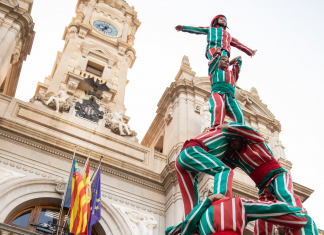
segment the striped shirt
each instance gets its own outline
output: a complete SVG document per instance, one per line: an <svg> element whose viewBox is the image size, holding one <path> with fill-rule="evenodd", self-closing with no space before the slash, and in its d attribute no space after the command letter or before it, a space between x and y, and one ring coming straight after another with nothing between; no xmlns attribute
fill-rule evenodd
<svg viewBox="0 0 324 235"><path fill-rule="evenodd" d="M215 92L223 94L227 92L231 94L232 95L234 95L235 91L235 83L237 82L241 68L242 64L242 60L239 58L237 58L234 63L231 70L227 69L221 69L218 67L219 63L217 62L215 63L214 68L210 68L211 72L211 74L209 74L210 82L212 87L212 91L210 92ZM227 88L229 84L231 87ZM218 58L215 60L219 60Z"/></svg>
<svg viewBox="0 0 324 235"><path fill-rule="evenodd" d="M230 58L230 54L231 46L235 47L240 50L246 53L247 55L252 56L253 50L247 47L242 44L237 40L231 36L228 32L221 27L217 28L213 27L199 27L183 26L183 30L181 31L196 34L202 34L207 35L207 42L206 53L213 54L212 52L212 48L216 48L219 47L227 51Z"/></svg>
<svg viewBox="0 0 324 235"><path fill-rule="evenodd" d="M202 141L205 145L209 153L220 159L221 158L222 158L224 154L227 149L229 141L223 133L222 128L217 126L217 127L211 129L207 132L201 134L194 138L194 139L198 139Z"/></svg>
<svg viewBox="0 0 324 235"><path fill-rule="evenodd" d="M222 158L222 161L226 164L233 165L242 169L246 174L250 175L252 171L264 164L274 159L275 159L270 149L259 132L248 126L232 122L229 124L228 129L223 128L223 134L229 138L245 138L242 149L238 153L238 151L233 155ZM279 174L274 171L268 174L265 178L269 179L269 180L277 174ZM285 172L283 168L283 172ZM273 174L275 175L268 175Z"/></svg>
<svg viewBox="0 0 324 235"><path fill-rule="evenodd" d="M210 235L217 232L224 231L232 231L238 234L243 235L245 230L245 226L247 223L256 219L268 219L277 216L282 216L290 213L299 212L302 210L298 207L290 206L284 202L274 201L266 201L268 202L235 197L213 202L208 198L203 202L196 206L186 218L186 219L174 226L167 228L165 232L166 235L172 235L176 234L185 235L190 235L194 233L197 228L201 235ZM301 219L297 217L289 217L284 221L287 225L298 226L294 225L294 221L300 221ZM305 225L307 223L307 219L301 221L298 227Z"/></svg>

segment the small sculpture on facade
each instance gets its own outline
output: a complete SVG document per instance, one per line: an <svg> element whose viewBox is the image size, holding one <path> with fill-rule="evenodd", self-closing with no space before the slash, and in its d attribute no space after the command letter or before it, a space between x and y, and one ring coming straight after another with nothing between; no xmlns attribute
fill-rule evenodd
<svg viewBox="0 0 324 235"><path fill-rule="evenodd" d="M63 107L68 97L66 95L64 90L64 86L62 85L60 85L59 91L54 95L51 96L45 104L49 106L49 104L53 101L55 102L56 112L59 112L60 106L60 102L63 103ZM64 108L66 109L68 105L69 104L65 105L66 106L62 108L64 109Z"/></svg>
<svg viewBox="0 0 324 235"><path fill-rule="evenodd" d="M208 107L209 103L207 101L203 106L202 105L200 109L201 123L201 133L202 133L209 129L211 125L211 114L209 110L209 105Z"/></svg>
<svg viewBox="0 0 324 235"><path fill-rule="evenodd" d="M279 139L279 132L277 131L275 131L272 136L270 140L270 147L273 152L273 153L277 160L278 159L282 158L282 159L286 160L286 158L284 150L285 148L282 143Z"/></svg>
<svg viewBox="0 0 324 235"><path fill-rule="evenodd" d="M125 212L130 221L136 224L140 233L138 234L143 235L153 235L153 230L157 223L153 217L152 216L143 214L133 210L126 210Z"/></svg>
<svg viewBox="0 0 324 235"><path fill-rule="evenodd" d="M249 99L248 92L245 92L247 91L241 89L237 89L235 93L235 96L241 107L245 107L247 103L250 104L252 104L252 101Z"/></svg>
<svg viewBox="0 0 324 235"><path fill-rule="evenodd" d="M107 113L106 118L106 126L111 129L112 132L116 134L123 135L131 136L135 136L138 134L134 131L130 131L130 126L125 123L123 119L122 113L121 109L120 111Z"/></svg>

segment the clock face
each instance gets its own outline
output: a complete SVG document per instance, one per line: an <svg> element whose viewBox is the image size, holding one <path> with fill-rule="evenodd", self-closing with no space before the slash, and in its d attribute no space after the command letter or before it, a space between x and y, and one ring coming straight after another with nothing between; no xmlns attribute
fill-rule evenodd
<svg viewBox="0 0 324 235"><path fill-rule="evenodd" d="M100 32L108 36L116 36L118 35L118 31L115 27L108 23L100 20L97 20L93 22L93 26Z"/></svg>

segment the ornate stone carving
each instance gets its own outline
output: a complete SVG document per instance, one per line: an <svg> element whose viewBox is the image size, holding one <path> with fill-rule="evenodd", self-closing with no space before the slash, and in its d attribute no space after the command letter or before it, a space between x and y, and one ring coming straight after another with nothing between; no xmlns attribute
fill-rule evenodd
<svg viewBox="0 0 324 235"><path fill-rule="evenodd" d="M165 116L164 120L167 125L171 122L173 118L173 116L174 112L173 114L173 109L174 108L170 107L165 115Z"/></svg>
<svg viewBox="0 0 324 235"><path fill-rule="evenodd" d="M252 101L249 99L248 92L245 92L247 91L241 89L237 89L235 93L235 96L241 107L245 107L246 103L251 104L252 104Z"/></svg>
<svg viewBox="0 0 324 235"><path fill-rule="evenodd" d="M253 96L258 99L260 99L260 95L259 97L258 92L256 88L252 87L250 90L252 96Z"/></svg>
<svg viewBox="0 0 324 235"><path fill-rule="evenodd" d="M128 43L133 46L134 45L134 41L135 39L134 35L128 35L127 38L127 43Z"/></svg>
<svg viewBox="0 0 324 235"><path fill-rule="evenodd" d="M132 65L135 58L135 56L133 52L134 51L128 50L126 53L126 57L127 55L126 60L128 64L130 68L131 66Z"/></svg>
<svg viewBox="0 0 324 235"><path fill-rule="evenodd" d="M85 4L81 2L79 6L78 7L76 16L73 21L76 23L81 23L83 20L84 16L85 16L83 11L85 6Z"/></svg>
<svg viewBox="0 0 324 235"><path fill-rule="evenodd" d="M201 191L200 196L200 200L202 201L206 199L206 197L207 197L213 194L214 186L213 184L207 184L205 188Z"/></svg>
<svg viewBox="0 0 324 235"><path fill-rule="evenodd" d="M61 182L58 182L55 188L56 192L61 193L59 194L64 194L64 193L66 189L67 183L63 181L59 181Z"/></svg>
<svg viewBox="0 0 324 235"><path fill-rule="evenodd" d="M123 217L126 221L128 225L129 225L133 235L153 235L153 229L157 226L157 222L152 215L142 213L135 210L118 205L113 203L114 204L112 204ZM158 213L156 212L158 211L153 211L154 214ZM148 211L151 212L150 208Z"/></svg>
<svg viewBox="0 0 324 235"><path fill-rule="evenodd" d="M73 95L74 95L75 92L78 86L80 81L72 78L70 78L67 84L67 93Z"/></svg>
<svg viewBox="0 0 324 235"><path fill-rule="evenodd" d="M124 54L125 56L125 52L127 48L121 45L119 45L118 48L118 54L123 56Z"/></svg>
<svg viewBox="0 0 324 235"><path fill-rule="evenodd" d="M17 63L19 60L21 51L21 47L17 46L14 50L13 54L12 55L10 63L13 64Z"/></svg>
<svg viewBox="0 0 324 235"><path fill-rule="evenodd" d="M188 56L184 56L182 60L182 66L185 66L190 67L189 59Z"/></svg>
<svg viewBox="0 0 324 235"><path fill-rule="evenodd" d="M80 30L78 36L83 39L84 39L88 32L87 30L81 29Z"/></svg>
<svg viewBox="0 0 324 235"><path fill-rule="evenodd" d="M14 171L13 171L0 167L0 184L3 184L5 182L18 178L24 177L25 175L18 173Z"/></svg>
<svg viewBox="0 0 324 235"><path fill-rule="evenodd" d="M279 139L279 132L277 131L275 131L270 139L270 147L273 152L274 155L276 159L278 159L282 158L282 159L286 160L286 158L284 150L285 148L282 143Z"/></svg>
<svg viewBox="0 0 324 235"><path fill-rule="evenodd" d="M76 34L77 34L78 30L77 27L73 26L71 26L68 30L66 38L67 43L70 39L74 39Z"/></svg>
<svg viewBox="0 0 324 235"><path fill-rule="evenodd" d="M120 111L107 113L105 120L105 126L109 128L113 133L124 136L135 136L138 134L134 131L130 130L130 126L125 123L123 119L122 113L121 109Z"/></svg>
<svg viewBox="0 0 324 235"><path fill-rule="evenodd" d="M44 103L50 107L55 107L56 111L56 112L63 111L69 111L70 107L74 104L72 104L72 99L71 97L67 97L64 90L64 86L65 85L61 84L59 90L56 94L51 95L49 98L49 99Z"/></svg>
<svg viewBox="0 0 324 235"><path fill-rule="evenodd" d="M200 108L201 124L201 133L205 132L206 131L210 128L211 124L211 114L209 110L209 103L207 102Z"/></svg>

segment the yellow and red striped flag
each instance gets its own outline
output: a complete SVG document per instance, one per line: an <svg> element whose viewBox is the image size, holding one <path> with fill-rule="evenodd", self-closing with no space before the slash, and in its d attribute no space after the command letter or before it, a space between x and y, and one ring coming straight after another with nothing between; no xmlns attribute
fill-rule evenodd
<svg viewBox="0 0 324 235"><path fill-rule="evenodd" d="M82 226L82 231L84 231L85 232L81 232L80 235L88 235L88 223L90 216L90 211L91 193L90 175L89 172L89 161L87 161L86 169L84 174L83 179L85 187L86 195L85 193L86 199L86 211L83 215Z"/></svg>
<svg viewBox="0 0 324 235"><path fill-rule="evenodd" d="M82 232L83 232L86 227L87 221L83 221L87 216L86 190L84 183L83 178L80 172L80 170L76 161L74 158L73 162L72 173L73 173L72 178L71 202L70 215L70 233L72 233L76 235ZM84 226L82 225L85 224Z"/></svg>

